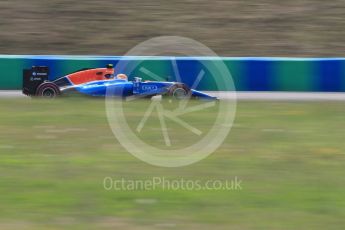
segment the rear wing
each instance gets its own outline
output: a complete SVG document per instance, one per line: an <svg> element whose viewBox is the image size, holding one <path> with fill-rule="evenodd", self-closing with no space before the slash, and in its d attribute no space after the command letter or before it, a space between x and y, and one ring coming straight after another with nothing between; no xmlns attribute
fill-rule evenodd
<svg viewBox="0 0 345 230"><path fill-rule="evenodd" d="M48 81L49 77L49 68L46 66L32 66L31 69L24 69L23 72L23 81L22 90L23 94L30 96L34 96L39 85L46 81Z"/></svg>

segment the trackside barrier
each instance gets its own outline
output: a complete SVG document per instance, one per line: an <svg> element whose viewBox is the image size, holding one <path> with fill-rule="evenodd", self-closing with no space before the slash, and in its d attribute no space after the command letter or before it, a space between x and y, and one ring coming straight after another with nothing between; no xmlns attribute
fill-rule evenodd
<svg viewBox="0 0 345 230"><path fill-rule="evenodd" d="M345 58L236 58L226 57L222 58L206 57L130 57L108 56L39 56L17 55L0 55L0 90L17 90L22 88L22 73L23 69L33 66L48 66L50 70L50 81L83 68L93 68L102 67L110 63L115 65L121 60L137 66L131 73L124 73L129 75L130 80L137 76L141 77L145 80L153 80L152 75L144 71L142 67L154 74L170 81L176 80L172 60L176 60L178 69L182 82L191 86L201 69L204 69L203 63L209 63L223 61L231 74L237 91L285 91L314 92L340 92L345 91ZM215 85L213 79L220 76L215 76L211 71L205 70L205 74L202 79L197 89L208 91L221 91L227 89Z"/></svg>

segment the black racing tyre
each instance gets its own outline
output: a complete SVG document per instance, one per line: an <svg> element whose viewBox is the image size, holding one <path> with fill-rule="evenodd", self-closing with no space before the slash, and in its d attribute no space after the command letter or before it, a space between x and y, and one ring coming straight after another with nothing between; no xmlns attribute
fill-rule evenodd
<svg viewBox="0 0 345 230"><path fill-rule="evenodd" d="M190 97L191 96L191 92L190 88L186 85L181 83L177 83L173 85L168 89L167 95L172 98L177 100L186 99Z"/></svg>
<svg viewBox="0 0 345 230"><path fill-rule="evenodd" d="M54 98L60 95L61 93L60 89L59 88L55 83L51 82L45 82L41 84L37 88L35 96L43 97L48 98Z"/></svg>

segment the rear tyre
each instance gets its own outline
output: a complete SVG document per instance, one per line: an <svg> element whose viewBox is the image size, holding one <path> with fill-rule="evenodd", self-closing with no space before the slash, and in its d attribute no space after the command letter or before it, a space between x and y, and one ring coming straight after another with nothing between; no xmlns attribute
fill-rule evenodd
<svg viewBox="0 0 345 230"><path fill-rule="evenodd" d="M180 83L178 83L173 85L169 88L167 95L172 98L175 99L180 100L184 99L188 99L191 95L191 91L187 85Z"/></svg>
<svg viewBox="0 0 345 230"><path fill-rule="evenodd" d="M40 84L36 91L36 96L47 98L54 98L60 95L61 93L60 89L59 88L55 83L51 82L45 82L41 84Z"/></svg>

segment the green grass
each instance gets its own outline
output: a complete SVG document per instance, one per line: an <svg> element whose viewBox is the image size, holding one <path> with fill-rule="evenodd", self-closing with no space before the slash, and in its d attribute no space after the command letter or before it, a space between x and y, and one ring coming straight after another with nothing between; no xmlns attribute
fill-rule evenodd
<svg viewBox="0 0 345 230"><path fill-rule="evenodd" d="M114 137L106 118L104 101L79 99L56 100L2 99L0 103L0 229L192 229L341 229L345 224L345 169L344 120L345 106L341 103L239 102L233 130L220 148L206 159L190 166L179 168L162 168L149 165L137 159L127 152ZM108 191L103 188L104 177L135 179L150 179L154 177L164 177L168 179L213 180L230 180L236 177L242 180L242 190L232 191L192 191L155 189L150 191ZM133 130L148 105L147 101L126 103L126 114ZM216 107L185 119L205 130L211 125L216 111ZM153 127L158 124L154 120L147 123L148 132L140 135L146 142L160 147L163 139L160 130ZM174 148L184 147L195 140L191 137L174 142ZM182 131L181 127L168 123L169 131L175 132ZM179 135L172 135L172 141L179 139Z"/></svg>

